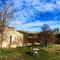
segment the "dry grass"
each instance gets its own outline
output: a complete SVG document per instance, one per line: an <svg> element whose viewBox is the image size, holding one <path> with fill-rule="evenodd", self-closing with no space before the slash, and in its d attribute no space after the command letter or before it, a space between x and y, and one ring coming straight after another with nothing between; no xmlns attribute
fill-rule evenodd
<svg viewBox="0 0 60 60"><path fill-rule="evenodd" d="M51 47L45 47L41 48L49 52L50 53L54 53L59 50L60 52L60 45L59 44L55 44Z"/></svg>

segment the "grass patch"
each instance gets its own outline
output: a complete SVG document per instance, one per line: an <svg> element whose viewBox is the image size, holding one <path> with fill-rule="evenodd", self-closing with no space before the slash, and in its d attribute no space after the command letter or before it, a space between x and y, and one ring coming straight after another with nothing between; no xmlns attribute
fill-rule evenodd
<svg viewBox="0 0 60 60"><path fill-rule="evenodd" d="M57 54L53 53L50 54L49 50L50 52L49 48L43 47L43 48L38 46L35 48L39 48L40 49L39 54L40 55L34 56L28 53L29 51L30 53L31 46L28 47L28 46L24 47L18 47L14 49L8 50L10 49L2 49L0 52L0 60L60 60L60 55L55 55ZM50 49L52 49L51 47Z"/></svg>

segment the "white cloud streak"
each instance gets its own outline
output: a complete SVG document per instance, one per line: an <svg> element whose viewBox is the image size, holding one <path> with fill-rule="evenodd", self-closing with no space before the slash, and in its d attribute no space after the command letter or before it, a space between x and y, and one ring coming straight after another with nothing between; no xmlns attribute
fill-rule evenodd
<svg viewBox="0 0 60 60"><path fill-rule="evenodd" d="M21 26L29 27L40 26L40 27L44 25L42 24L48 24L51 28L58 27L59 27L60 23L60 20L59 22L57 21L43 21L45 22L39 21L34 21L36 22L31 22Z"/></svg>

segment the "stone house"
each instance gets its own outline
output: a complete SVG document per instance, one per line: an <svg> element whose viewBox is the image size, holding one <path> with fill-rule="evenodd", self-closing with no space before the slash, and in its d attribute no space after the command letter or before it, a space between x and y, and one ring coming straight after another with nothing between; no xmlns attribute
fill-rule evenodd
<svg viewBox="0 0 60 60"><path fill-rule="evenodd" d="M24 45L23 44L23 34L15 30L14 28L10 27L5 27L3 34L3 40L2 47L4 48L8 48L10 44L11 41L11 47L15 48L16 47ZM1 42L1 38L0 36L0 40ZM1 37L1 33L0 35Z"/></svg>

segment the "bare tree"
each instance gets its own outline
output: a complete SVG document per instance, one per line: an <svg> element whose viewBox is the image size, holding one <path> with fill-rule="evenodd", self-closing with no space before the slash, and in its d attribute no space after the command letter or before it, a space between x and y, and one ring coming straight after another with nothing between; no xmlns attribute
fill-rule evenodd
<svg viewBox="0 0 60 60"><path fill-rule="evenodd" d="M51 30L48 24L45 24L41 27L42 31L50 31Z"/></svg>
<svg viewBox="0 0 60 60"><path fill-rule="evenodd" d="M7 27L9 22L14 16L13 17L14 13L15 12L16 12L13 8L13 4L14 4L12 0L11 1L7 0L8 1L4 0L1 0L2 6L0 8L1 8L0 11L0 24L1 22L0 26L1 36L2 34L1 39L1 43L0 41L1 47L2 48L3 37L3 33L6 25ZM10 44L11 44L11 43L10 42Z"/></svg>
<svg viewBox="0 0 60 60"><path fill-rule="evenodd" d="M54 36L49 26L50 25L44 24L42 27L42 35L44 39L43 38L43 42L44 46L47 46L47 44L50 44L54 42Z"/></svg>

